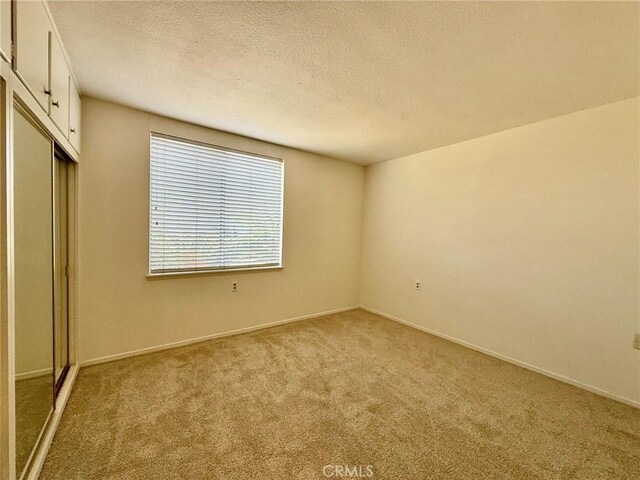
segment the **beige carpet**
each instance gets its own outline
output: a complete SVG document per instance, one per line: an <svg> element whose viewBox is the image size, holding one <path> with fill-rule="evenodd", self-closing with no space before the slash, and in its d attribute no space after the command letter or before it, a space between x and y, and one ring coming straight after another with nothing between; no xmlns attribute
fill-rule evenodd
<svg viewBox="0 0 640 480"><path fill-rule="evenodd" d="M41 479L324 479L323 471L324 465L362 466L363 476L371 464L374 479L640 479L640 411L362 311L353 311L82 369L42 472ZM331 474L336 470L329 466L324 473Z"/></svg>
<svg viewBox="0 0 640 480"><path fill-rule="evenodd" d="M15 420L16 438L16 471L21 473L26 464L53 407L53 372L46 375L15 381L15 394L16 416Z"/></svg>

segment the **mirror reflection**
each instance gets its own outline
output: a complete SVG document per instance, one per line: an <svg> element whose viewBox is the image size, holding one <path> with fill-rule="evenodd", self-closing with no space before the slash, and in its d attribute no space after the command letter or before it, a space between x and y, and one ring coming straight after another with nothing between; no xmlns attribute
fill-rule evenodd
<svg viewBox="0 0 640 480"><path fill-rule="evenodd" d="M15 262L14 266L15 284L15 352L16 456L16 471L18 479L25 467L52 410L53 400L53 236L52 218L53 212L52 187L52 141L29 118L17 105L14 111L14 237Z"/></svg>

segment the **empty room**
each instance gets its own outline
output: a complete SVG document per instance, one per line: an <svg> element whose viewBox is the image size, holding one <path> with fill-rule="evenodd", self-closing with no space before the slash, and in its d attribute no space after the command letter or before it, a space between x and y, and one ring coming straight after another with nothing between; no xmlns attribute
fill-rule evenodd
<svg viewBox="0 0 640 480"><path fill-rule="evenodd" d="M200 480L204 479L565 480L640 479L640 1L134 1L0 0L0 480Z"/></svg>

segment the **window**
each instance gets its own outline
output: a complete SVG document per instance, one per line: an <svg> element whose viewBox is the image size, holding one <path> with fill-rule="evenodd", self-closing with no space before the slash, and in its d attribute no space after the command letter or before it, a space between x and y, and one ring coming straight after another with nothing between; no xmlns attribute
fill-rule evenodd
<svg viewBox="0 0 640 480"><path fill-rule="evenodd" d="M283 169L282 160L152 133L151 139L150 252L150 274L238 269L281 266L282 241Z"/></svg>

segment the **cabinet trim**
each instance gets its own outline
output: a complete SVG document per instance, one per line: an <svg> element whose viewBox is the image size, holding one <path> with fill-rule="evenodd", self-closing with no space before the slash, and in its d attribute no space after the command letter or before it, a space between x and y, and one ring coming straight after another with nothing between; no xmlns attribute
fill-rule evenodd
<svg viewBox="0 0 640 480"><path fill-rule="evenodd" d="M11 71L11 84L14 95L18 97L21 102L29 109L31 113L38 121L41 125L55 140L70 157L77 164L79 159L79 154L49 116L42 108L31 92L16 73L15 71Z"/></svg>

